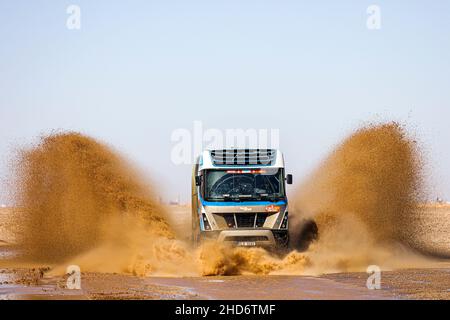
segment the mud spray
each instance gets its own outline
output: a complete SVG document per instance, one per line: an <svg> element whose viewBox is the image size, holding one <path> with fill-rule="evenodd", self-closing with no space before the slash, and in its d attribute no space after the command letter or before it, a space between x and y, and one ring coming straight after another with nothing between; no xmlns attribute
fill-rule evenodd
<svg viewBox="0 0 450 320"><path fill-rule="evenodd" d="M407 218L416 208L421 195L421 165L416 145L396 123L372 126L358 130L334 150L329 157L299 189L291 205L291 229L294 245L299 242L298 235L306 218L316 221L320 235L305 254L294 250L281 259L262 249L231 248L214 243L207 243L195 251L178 239L169 226L167 213L153 201L155 194L122 159L108 147L90 138L74 133L54 134L43 138L38 145L23 152L18 165L17 200L21 207L16 216L17 238L26 258L33 261L65 266L70 263L80 265L83 271L122 272L142 275L229 275L246 273L261 274L275 273L310 274L338 271L364 270L370 263L390 268L402 265L406 256L410 265L414 256L408 250Z"/></svg>
<svg viewBox="0 0 450 320"><path fill-rule="evenodd" d="M314 220L319 234L309 238L317 238L304 254L293 250L283 259L276 259L260 249L245 250L241 249L216 251L215 256L209 256L209 269L203 270L208 274L233 274L238 272L292 274L314 274L351 271L365 271L368 266L374 264L386 269L427 265L429 260L415 253L414 244L410 232L411 216L416 214L423 197L423 184L421 155L416 144L396 122L378 125L372 125L359 129L334 149L328 157L306 180L299 188L290 203L290 233L292 246L304 249L305 228Z"/></svg>
<svg viewBox="0 0 450 320"><path fill-rule="evenodd" d="M111 149L95 140L77 133L63 133L43 137L38 145L22 152L19 157L17 171L17 201L21 207L15 215L16 237L25 259L35 262L66 265L72 262L79 265L84 271L127 272L143 274L164 272L174 272L179 269L179 258L186 265L184 245L175 239L175 235L168 224L165 211L154 202L154 193L149 186L141 181L139 174Z"/></svg>
<svg viewBox="0 0 450 320"><path fill-rule="evenodd" d="M416 142L409 137L402 126L396 123L391 123L366 127L358 130L339 145L300 188L294 200L293 208L296 214L292 222L293 230L301 230L305 219L312 219L317 223L319 234L318 241L312 245L310 257L314 263L314 268L316 272L350 271L364 270L369 264L376 264L385 268L391 268L416 265L424 260L412 252L411 248L414 244L409 233L411 218L419 209L418 204L423 201L424 195L422 158ZM291 237L294 245L300 241L294 232Z"/></svg>

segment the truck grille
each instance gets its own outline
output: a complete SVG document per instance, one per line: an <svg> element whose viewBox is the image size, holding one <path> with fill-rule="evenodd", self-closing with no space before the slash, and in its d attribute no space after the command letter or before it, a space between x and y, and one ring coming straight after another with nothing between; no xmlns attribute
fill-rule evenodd
<svg viewBox="0 0 450 320"><path fill-rule="evenodd" d="M267 217L267 213L227 213L218 215L222 215L228 228L261 228L263 227Z"/></svg>
<svg viewBox="0 0 450 320"><path fill-rule="evenodd" d="M212 150L211 153L212 160L214 165L271 165L275 163L276 157L276 150L272 149L224 149L220 150Z"/></svg>

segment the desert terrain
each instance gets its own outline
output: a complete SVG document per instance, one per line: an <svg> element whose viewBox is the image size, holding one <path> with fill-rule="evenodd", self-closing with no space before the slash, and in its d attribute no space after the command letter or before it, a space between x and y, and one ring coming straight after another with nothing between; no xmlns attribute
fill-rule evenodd
<svg viewBox="0 0 450 320"><path fill-rule="evenodd" d="M198 276L142 276L130 274L91 272L82 272L81 281L81 290L71 290L66 287L67 275L54 275L47 273L51 266L37 264L17 267L7 262L15 253L13 236L9 229L8 221L13 209L0 209L0 244L0 289L0 299L168 299L289 299L293 300L302 299L450 299L450 262L444 258L430 258L427 266L420 268L406 268L382 272L381 290L368 290L366 286L368 274L363 272L345 272L331 273L313 276L309 275L259 275L213 276L206 277ZM427 205L426 215L415 217L427 232L417 232L414 237L419 246L442 257L450 254L450 240L448 234L450 227L450 206L440 205ZM180 232L186 232L190 226L190 206L169 206L165 209L172 213L175 229Z"/></svg>
<svg viewBox="0 0 450 320"><path fill-rule="evenodd" d="M195 248L189 241L191 233L190 205L163 205L157 200L160 192L115 150L91 137L74 132L52 134L42 137L40 142L23 151L13 164L18 175L9 193L15 194L16 208L0 208L0 298L9 299L341 299L450 299L450 206L445 202L427 203L421 152L402 126L394 122L360 128L336 146L314 171L293 189L289 198L289 218L290 248L280 253L255 247L236 247L214 241L205 241ZM305 247L302 241L305 222L312 220L316 223L318 232Z"/></svg>

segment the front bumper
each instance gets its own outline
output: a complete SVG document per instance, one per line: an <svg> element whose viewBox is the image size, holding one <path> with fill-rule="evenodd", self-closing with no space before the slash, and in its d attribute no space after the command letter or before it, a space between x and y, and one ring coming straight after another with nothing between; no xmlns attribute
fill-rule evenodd
<svg viewBox="0 0 450 320"><path fill-rule="evenodd" d="M234 230L210 231L205 231L201 232L201 238L206 239L215 239L220 242L228 243L237 246L251 246L271 248L278 248L282 247L284 248L288 246L289 238L287 230L271 229L236 229Z"/></svg>

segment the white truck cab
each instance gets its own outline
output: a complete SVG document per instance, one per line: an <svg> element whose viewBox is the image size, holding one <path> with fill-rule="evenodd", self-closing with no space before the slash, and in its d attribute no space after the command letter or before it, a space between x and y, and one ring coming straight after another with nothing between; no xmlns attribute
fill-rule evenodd
<svg viewBox="0 0 450 320"><path fill-rule="evenodd" d="M283 155L279 150L271 149L224 149L220 150L207 150L202 152L193 168L192 183L192 239L195 245L207 237L230 243L237 246L257 246L277 248L287 247L289 242L288 227L288 203L286 193L286 184L292 184L292 175L285 175L285 169Z"/></svg>

